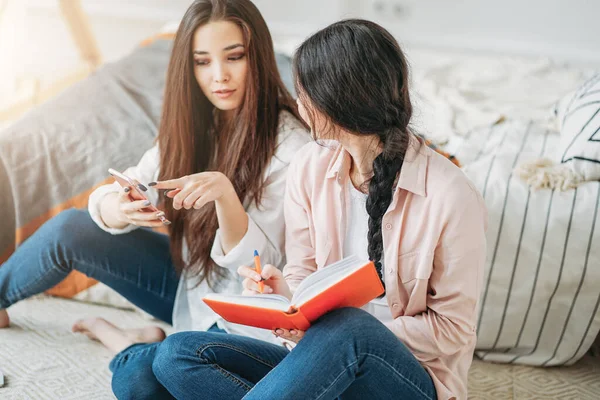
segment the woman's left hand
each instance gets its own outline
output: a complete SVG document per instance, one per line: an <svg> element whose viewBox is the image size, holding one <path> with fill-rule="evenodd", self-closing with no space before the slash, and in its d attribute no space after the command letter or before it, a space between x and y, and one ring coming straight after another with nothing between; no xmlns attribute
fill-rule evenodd
<svg viewBox="0 0 600 400"><path fill-rule="evenodd" d="M182 208L189 209L200 209L208 203L214 201L218 201L226 196L237 195L231 182L222 172L204 172L186 176L176 179L154 182L148 185L156 189L168 189L172 190L165 195L173 199L173 207L177 210Z"/></svg>
<svg viewBox="0 0 600 400"><path fill-rule="evenodd" d="M274 335L282 338L288 340L298 343L303 337L305 333L305 331L297 330L289 330L281 328L278 328L272 332Z"/></svg>

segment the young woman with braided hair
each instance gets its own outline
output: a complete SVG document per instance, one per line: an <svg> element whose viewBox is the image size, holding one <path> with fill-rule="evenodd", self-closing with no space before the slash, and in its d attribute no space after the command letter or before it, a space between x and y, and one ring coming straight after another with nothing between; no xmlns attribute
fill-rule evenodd
<svg viewBox="0 0 600 400"><path fill-rule="evenodd" d="M261 278L266 292L290 296L302 280L317 270L352 254L374 261L387 292L361 309L343 308L324 315L305 332L276 329L273 334L297 343L293 350L249 338L205 332L179 333L168 337L159 355L160 368L154 370L158 378L176 398L247 399L435 399L467 399L467 377L476 341L476 313L485 257L486 210L481 196L457 166L422 143L409 127L412 110L408 87L408 66L399 45L385 29L367 20L344 20L315 33L299 47L294 60L299 110L317 142L300 149L289 169L285 205L287 263L282 273L273 266L264 266L261 276L249 267L240 267L245 293L256 293Z"/></svg>

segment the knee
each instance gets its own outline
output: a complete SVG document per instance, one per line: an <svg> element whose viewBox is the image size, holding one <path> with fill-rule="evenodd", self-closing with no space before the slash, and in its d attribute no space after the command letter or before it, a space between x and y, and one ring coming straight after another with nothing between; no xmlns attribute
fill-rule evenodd
<svg viewBox="0 0 600 400"><path fill-rule="evenodd" d="M140 380L133 380L131 376L125 377L123 372L119 372L113 375L112 384L111 384L113 393L117 399L122 400L132 400L142 398L150 398L148 397L142 397L142 395L146 389L146 386L144 382Z"/></svg>
<svg viewBox="0 0 600 400"><path fill-rule="evenodd" d="M51 245L50 250L59 250L56 256L62 258L69 255L71 249L80 252L94 249L99 241L97 235L105 233L96 226L87 210L73 209L68 209L60 213L45 223L36 234L39 234L42 241Z"/></svg>
<svg viewBox="0 0 600 400"><path fill-rule="evenodd" d="M159 346L152 365L152 369L158 381L167 387L173 385L181 385L186 375L183 371L192 363L197 364L199 360L195 354L195 350L198 346L199 340L202 341L202 335L206 332L179 332L168 336Z"/></svg>
<svg viewBox="0 0 600 400"><path fill-rule="evenodd" d="M90 223L93 223L92 219L87 211L73 208L63 211L48 221L44 226L44 228L51 232L56 241L64 242L71 240L75 240L81 236L82 230L88 227Z"/></svg>
<svg viewBox="0 0 600 400"><path fill-rule="evenodd" d="M337 343L341 340L355 341L366 335L371 335L381 329L388 330L383 324L373 316L364 310L357 308L348 307L334 310L326 314L319 319L307 333L313 331L314 334L327 333L327 335L318 335L321 337L329 337Z"/></svg>
<svg viewBox="0 0 600 400"><path fill-rule="evenodd" d="M146 399L150 399L154 398L164 390L153 375L151 368L143 368L138 365L130 364L114 370L111 384L112 390L116 398L120 400Z"/></svg>

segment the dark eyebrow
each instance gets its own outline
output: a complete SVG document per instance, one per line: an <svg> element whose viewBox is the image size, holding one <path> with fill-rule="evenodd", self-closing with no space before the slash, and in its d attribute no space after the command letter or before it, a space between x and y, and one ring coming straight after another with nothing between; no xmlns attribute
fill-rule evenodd
<svg viewBox="0 0 600 400"><path fill-rule="evenodd" d="M232 50L239 47L245 47L241 44L237 43L226 47L222 50L225 51L227 51ZM195 50L194 49L193 54L200 55L205 55L209 53L205 51Z"/></svg>

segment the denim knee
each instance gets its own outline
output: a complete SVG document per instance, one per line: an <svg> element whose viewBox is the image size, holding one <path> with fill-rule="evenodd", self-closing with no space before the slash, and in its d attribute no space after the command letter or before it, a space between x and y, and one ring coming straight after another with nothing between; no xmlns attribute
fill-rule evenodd
<svg viewBox="0 0 600 400"><path fill-rule="evenodd" d="M114 368L111 385L113 392L117 399L121 400L140 399L151 399L158 398L162 392L167 393L165 389L161 386L152 371L151 365L144 365L131 359L130 362L121 363L118 368Z"/></svg>
<svg viewBox="0 0 600 400"><path fill-rule="evenodd" d="M190 356L195 358L195 350L203 332L179 332L168 336L165 340L163 340L157 350L152 367L154 373L159 382L166 386L182 384L186 378L183 372L187 363L189 363Z"/></svg>
<svg viewBox="0 0 600 400"><path fill-rule="evenodd" d="M151 399L154 393L148 391L152 386L147 384L146 380L140 378L135 370L124 368L125 369L120 369L113 374L111 385L113 393L117 399L122 400L147 399Z"/></svg>
<svg viewBox="0 0 600 400"><path fill-rule="evenodd" d="M333 327L344 325L344 330L351 328L357 328L368 327L374 324L382 324L376 318L363 309L351 307L346 307L344 308L336 309L322 316L318 321L318 325L325 325Z"/></svg>
<svg viewBox="0 0 600 400"><path fill-rule="evenodd" d="M63 211L48 221L43 225L43 229L51 234L54 242L63 244L65 247L80 246L90 241L88 235L82 235L82 231L93 225L97 228L87 210L71 208Z"/></svg>
<svg viewBox="0 0 600 400"><path fill-rule="evenodd" d="M355 342L364 336L368 337L379 330L387 331L387 329L382 323L369 313L359 308L348 307L334 310L319 318L313 326L306 332L318 335L322 338L328 337L338 344L343 341Z"/></svg>

